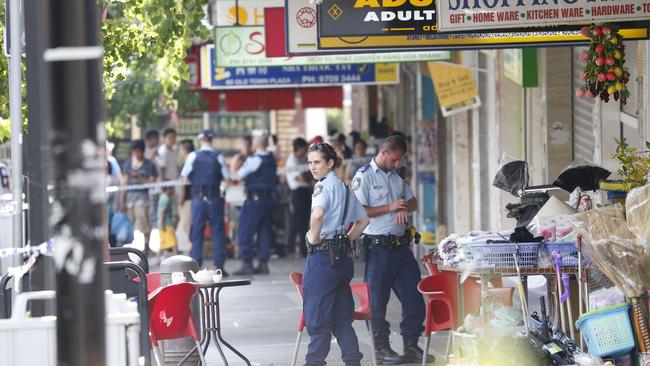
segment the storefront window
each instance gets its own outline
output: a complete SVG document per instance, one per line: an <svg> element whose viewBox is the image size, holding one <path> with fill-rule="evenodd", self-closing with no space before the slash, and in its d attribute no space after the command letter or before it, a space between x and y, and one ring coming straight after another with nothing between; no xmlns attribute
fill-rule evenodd
<svg viewBox="0 0 650 366"><path fill-rule="evenodd" d="M638 119L639 114L638 99L639 88L638 81L639 77L638 68L640 61L640 56L637 52L640 48L637 41L634 42L625 42L625 55L626 61L625 65L628 69L630 73L629 81L627 87L631 94L627 100L627 104L623 105L621 103L621 111Z"/></svg>

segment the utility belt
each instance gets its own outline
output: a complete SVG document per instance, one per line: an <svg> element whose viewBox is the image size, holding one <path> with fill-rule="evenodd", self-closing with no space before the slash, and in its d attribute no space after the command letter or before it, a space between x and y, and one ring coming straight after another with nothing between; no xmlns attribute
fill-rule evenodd
<svg viewBox="0 0 650 366"><path fill-rule="evenodd" d="M419 245L420 235L414 226L410 226L405 229L405 233L401 236L393 235L365 235L357 247L357 254L362 261L366 261L372 246L379 246L390 250L394 250L403 246L410 246L412 241Z"/></svg>
<svg viewBox="0 0 650 366"><path fill-rule="evenodd" d="M268 197L273 195L274 191L273 189L256 189L254 190L246 190L246 194L248 199L252 198L256 199L262 197Z"/></svg>
<svg viewBox="0 0 650 366"><path fill-rule="evenodd" d="M333 266L337 266L344 256L352 256L354 252L353 248L348 236L344 234L336 234L333 239L328 239L324 240L318 245L307 244L307 250L310 255L320 252L328 252L330 257L330 264Z"/></svg>
<svg viewBox="0 0 650 366"><path fill-rule="evenodd" d="M215 197L221 197L220 187L216 185L192 185L191 188L192 195L196 197L210 198Z"/></svg>

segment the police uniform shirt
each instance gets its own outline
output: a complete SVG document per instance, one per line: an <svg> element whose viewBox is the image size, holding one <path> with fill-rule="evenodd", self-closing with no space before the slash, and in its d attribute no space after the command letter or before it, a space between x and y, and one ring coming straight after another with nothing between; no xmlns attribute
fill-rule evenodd
<svg viewBox="0 0 650 366"><path fill-rule="evenodd" d="M247 158L238 171L236 175L240 179L245 179L245 178L259 169L262 163L262 159L261 156L265 156L271 153L267 151L262 152L257 152L253 155Z"/></svg>
<svg viewBox="0 0 650 366"><path fill-rule="evenodd" d="M389 204L394 201L400 199L408 201L414 197L412 190L402 177L395 171L385 172L378 167L374 159L367 165L359 169L352 181L352 188L357 198L362 205L368 207L376 207ZM379 216L370 218L370 223L363 232L368 235L403 235L407 225L397 223L395 219L397 212L390 212Z"/></svg>
<svg viewBox="0 0 650 366"><path fill-rule="evenodd" d="M185 177L189 177L193 169L193 164L196 158L196 152L194 151L188 155L181 171L181 176ZM226 166L225 160L222 154L217 153L219 159L217 159L221 166L221 173L224 179L231 179L231 175L227 165ZM215 151L211 147L203 146L200 149L200 151Z"/></svg>
<svg viewBox="0 0 650 366"><path fill-rule="evenodd" d="M346 231L348 224L367 216L364 208L355 197L351 189L346 190L349 194L348 203L348 207L344 225L341 225L341 219L344 209L346 189L342 180L333 172L329 172L322 180L315 185L312 197L312 210L317 207L321 207L324 211L323 224L320 235L330 239L337 233L347 233Z"/></svg>

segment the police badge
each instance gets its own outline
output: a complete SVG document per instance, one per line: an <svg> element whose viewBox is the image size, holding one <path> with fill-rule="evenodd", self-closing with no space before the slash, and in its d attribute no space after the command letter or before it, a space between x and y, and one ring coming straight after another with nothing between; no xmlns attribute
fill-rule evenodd
<svg viewBox="0 0 650 366"><path fill-rule="evenodd" d="M352 182L352 187L355 191L360 187L361 183L361 178L359 177L355 177Z"/></svg>
<svg viewBox="0 0 650 366"><path fill-rule="evenodd" d="M319 184L314 187L314 193L313 191L312 197L315 197L322 193L324 186L321 184Z"/></svg>

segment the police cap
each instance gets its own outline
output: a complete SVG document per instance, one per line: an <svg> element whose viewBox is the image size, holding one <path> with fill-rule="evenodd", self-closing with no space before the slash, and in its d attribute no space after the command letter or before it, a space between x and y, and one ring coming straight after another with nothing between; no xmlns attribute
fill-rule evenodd
<svg viewBox="0 0 650 366"><path fill-rule="evenodd" d="M207 129L205 129L198 134L197 138L200 139L205 139L212 140L213 138L213 134L211 130Z"/></svg>

